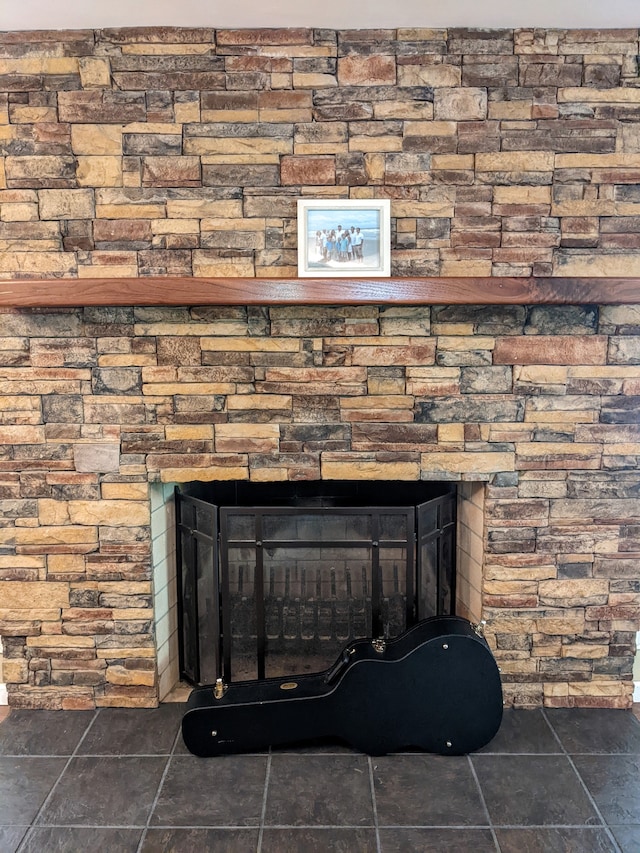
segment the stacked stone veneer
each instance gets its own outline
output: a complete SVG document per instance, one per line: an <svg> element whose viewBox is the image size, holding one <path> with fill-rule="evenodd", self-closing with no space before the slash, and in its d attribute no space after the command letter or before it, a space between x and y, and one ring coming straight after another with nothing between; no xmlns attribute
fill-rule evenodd
<svg viewBox="0 0 640 853"><path fill-rule="evenodd" d="M463 547L475 564L484 563L482 606L503 672L508 702L623 706L630 701L632 658L640 609L638 463L640 452L640 309L625 307L467 307L115 308L9 313L2 317L1 422L0 630L5 648L5 670L11 704L62 707L154 704L157 690L151 573L152 551L149 481L321 479L450 479L485 483L484 519ZM481 510L477 488L463 492Z"/></svg>
<svg viewBox="0 0 640 853"><path fill-rule="evenodd" d="M150 29L0 34L0 198L0 276L130 276L160 274L208 276L280 276L296 274L296 201L298 197L362 198L389 197L392 201L392 275L640 275L640 94L638 30L385 30L381 31Z"/></svg>
<svg viewBox="0 0 640 853"><path fill-rule="evenodd" d="M483 567L482 603L511 704L624 706L630 702L632 658L640 611L638 460L640 452L640 309L636 306L543 308L270 307L267 281L263 308L93 309L3 312L0 316L0 620L10 701L15 706L82 708L97 705L153 705L158 699L159 638L155 636L152 573L151 483L205 479L381 478L466 480L463 500L483 512L483 530L464 530L468 566ZM0 34L0 265L4 278L173 275L282 276L296 273L296 198L392 198L392 272L397 275L640 275L640 95L638 31L225 31L161 30Z"/></svg>

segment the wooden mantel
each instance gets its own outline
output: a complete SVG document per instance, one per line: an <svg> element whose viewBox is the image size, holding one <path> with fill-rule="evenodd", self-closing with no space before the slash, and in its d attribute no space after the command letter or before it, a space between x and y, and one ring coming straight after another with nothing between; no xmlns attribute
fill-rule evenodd
<svg viewBox="0 0 640 853"><path fill-rule="evenodd" d="M357 278L208 278L168 277L58 279L21 279L0 281L0 308L24 308L106 306L233 305L241 304L264 305L322 304L326 305L383 304L626 304L640 303L640 278L483 277Z"/></svg>

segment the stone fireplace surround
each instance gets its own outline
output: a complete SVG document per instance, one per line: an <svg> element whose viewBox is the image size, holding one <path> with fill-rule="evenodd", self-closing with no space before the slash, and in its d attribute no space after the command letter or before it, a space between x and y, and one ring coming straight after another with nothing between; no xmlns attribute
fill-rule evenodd
<svg viewBox="0 0 640 853"><path fill-rule="evenodd" d="M469 551L473 553L475 588L502 671L508 704L628 706L640 597L637 562L640 353L640 103L638 30L332 30L320 29L227 30L161 28L0 33L0 628L10 703L18 707L154 706L171 680L171 556L158 495L173 483L206 477L260 480L302 478L454 479L469 493ZM298 198L390 198L392 209L391 280L297 281L295 203Z"/></svg>
<svg viewBox="0 0 640 853"><path fill-rule="evenodd" d="M520 706L629 706L638 609L637 391L639 382L637 309L631 306L399 306L208 306L196 307L89 307L82 309L16 310L3 315L4 341L27 341L30 365L2 368L5 426L1 426L4 527L0 530L3 601L1 627L10 704L19 707L151 706L157 703L175 677L175 653L171 651L171 559L168 533L157 521L165 511L159 496L177 482L224 479L337 479L456 480L469 504L462 540L464 588L488 621L488 636L502 669L506 702Z"/></svg>

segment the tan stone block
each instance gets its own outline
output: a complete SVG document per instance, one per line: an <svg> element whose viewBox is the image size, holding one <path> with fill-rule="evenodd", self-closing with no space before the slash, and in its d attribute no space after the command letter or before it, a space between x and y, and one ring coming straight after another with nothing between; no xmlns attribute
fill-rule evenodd
<svg viewBox="0 0 640 853"><path fill-rule="evenodd" d="M146 482L116 483L106 483L104 481L101 485L101 497L106 500L124 500L143 501L148 498L148 485Z"/></svg>
<svg viewBox="0 0 640 853"><path fill-rule="evenodd" d="M391 206L392 212L392 216L401 217L454 217L454 207L452 202L424 202L408 200L394 200Z"/></svg>
<svg viewBox="0 0 640 853"><path fill-rule="evenodd" d="M95 646L95 641L93 637L86 636L66 635L59 634L45 635L44 634L36 637L27 637L26 642L27 647L34 647L40 649L72 649L89 648L93 649Z"/></svg>
<svg viewBox="0 0 640 853"><path fill-rule="evenodd" d="M232 352L293 353L300 351L300 341L295 338L275 338L219 337L211 338L203 337L200 342L202 351Z"/></svg>
<svg viewBox="0 0 640 853"><path fill-rule="evenodd" d="M398 119L405 120L426 120L433 119L433 103L424 101L399 101L385 101L375 102L373 105L375 120L381 120Z"/></svg>
<svg viewBox="0 0 640 853"><path fill-rule="evenodd" d="M115 219L157 219L165 217L165 205L163 201L158 203L136 204L102 204L98 203L96 206L96 218Z"/></svg>
<svg viewBox="0 0 640 853"><path fill-rule="evenodd" d="M406 409L413 409L414 401L413 396L403 395L376 395L364 397L345 397L340 400L341 409L347 410L385 409L393 410Z"/></svg>
<svg viewBox="0 0 640 853"><path fill-rule="evenodd" d="M438 154L433 154L431 160L432 170L472 170L474 166L474 155Z"/></svg>
<svg viewBox="0 0 640 853"><path fill-rule="evenodd" d="M514 172L553 172L555 155L551 152L528 151L524 152L504 152L476 153L476 171L481 172L499 171Z"/></svg>
<svg viewBox="0 0 640 853"><path fill-rule="evenodd" d="M49 525L53 526L62 525L70 523L68 508L66 502L53 499L40 499L38 502L38 518L39 522L42 526Z"/></svg>
<svg viewBox="0 0 640 853"><path fill-rule="evenodd" d="M210 482L220 480L248 480L248 467L241 467L211 466L200 468L179 468L171 467L163 468L160 472L160 480L164 483L186 483L195 481Z"/></svg>
<svg viewBox="0 0 640 853"><path fill-rule="evenodd" d="M187 137L184 142L184 154L193 155L230 154L247 154L251 155L270 154L291 154L293 150L293 140L275 137Z"/></svg>
<svg viewBox="0 0 640 853"><path fill-rule="evenodd" d="M72 124L71 129L71 145L73 153L77 155L103 156L112 155L122 155L122 127L117 125L92 125Z"/></svg>
<svg viewBox="0 0 640 853"><path fill-rule="evenodd" d="M76 176L79 185L87 187L117 187L122 185L122 158L114 156L77 156Z"/></svg>
<svg viewBox="0 0 640 853"><path fill-rule="evenodd" d="M425 452L420 454L420 466L422 471L433 473L439 472L456 474L469 473L489 473L511 471L515 470L515 454L511 452L466 452L444 451L442 452Z"/></svg>
<svg viewBox="0 0 640 853"><path fill-rule="evenodd" d="M215 218L224 218L237 219L242 218L242 200L193 200L167 199L167 215L168 219L181 218L192 219Z"/></svg>
<svg viewBox="0 0 640 853"><path fill-rule="evenodd" d="M1 672L4 683L5 682L9 684L22 683L27 683L29 671L27 661L23 659L15 659L3 658Z"/></svg>
<svg viewBox="0 0 640 853"><path fill-rule="evenodd" d="M488 118L491 120L512 121L523 120L529 120L532 116L533 102L526 100L518 100L516 101L490 101L488 104Z"/></svg>
<svg viewBox="0 0 640 853"><path fill-rule="evenodd" d="M49 574L79 574L85 572L85 559L83 555L79 554L49 554L47 557L47 570Z"/></svg>
<svg viewBox="0 0 640 853"><path fill-rule="evenodd" d="M264 232L266 221L264 217L258 217L254 218L205 218L201 220L186 220L195 223L197 232L199 222L202 231L253 231ZM180 226L180 220L176 220L175 224ZM169 226L173 224L172 221L167 221Z"/></svg>
<svg viewBox="0 0 640 853"><path fill-rule="evenodd" d="M372 153L381 152L401 152L403 147L401 136L352 136L349 140L349 151L356 152Z"/></svg>
<svg viewBox="0 0 640 853"><path fill-rule="evenodd" d="M165 428L165 433L167 441L173 441L182 440L186 441L193 440L213 440L213 425L174 425L168 424Z"/></svg>
<svg viewBox="0 0 640 853"><path fill-rule="evenodd" d="M563 607L578 607L593 603L603 603L607 601L609 588L609 583L607 579L596 579L583 578L579 579L572 579L539 581L539 594L541 602L561 602Z"/></svg>
<svg viewBox="0 0 640 853"><path fill-rule="evenodd" d="M0 273L17 274L27 274L33 276L52 274L53 275L73 275L77 270L75 257L72 253L52 252L5 252L0 254Z"/></svg>
<svg viewBox="0 0 640 853"><path fill-rule="evenodd" d="M7 426L0 426L0 444L42 444L46 441L44 427L40 426L33 426L9 425Z"/></svg>
<svg viewBox="0 0 640 853"><path fill-rule="evenodd" d="M446 259L442 261L440 273L443 277L486 277L491 275L492 264L491 260L456 260Z"/></svg>
<svg viewBox="0 0 640 853"><path fill-rule="evenodd" d="M289 395L265 394L244 394L229 396L227 400L227 411L266 410L290 410L292 407L292 397Z"/></svg>
<svg viewBox="0 0 640 853"><path fill-rule="evenodd" d="M631 153L618 152L609 154L585 153L562 154L560 153L555 155L555 160L556 168L568 169L577 168L627 168L629 169L640 168L640 153Z"/></svg>
<svg viewBox="0 0 640 853"><path fill-rule="evenodd" d="M555 264L552 272L552 276L583 277L635 277L640 276L640 252L610 255L591 253L585 255L563 256L561 263ZM604 211L601 215L607 215Z"/></svg>
<svg viewBox="0 0 640 853"><path fill-rule="evenodd" d="M105 676L108 683L119 685L141 685L154 686L156 675L155 670L132 670L120 665L113 665L107 667Z"/></svg>
<svg viewBox="0 0 640 853"><path fill-rule="evenodd" d="M623 87L600 89L591 88L586 86L580 87L562 87L558 89L557 95L559 103L584 103L633 104L640 103L640 89L629 87Z"/></svg>
<svg viewBox="0 0 640 853"><path fill-rule="evenodd" d="M327 459L328 454L323 454L321 462L322 479L368 480L386 479L393 480L419 480L419 467L417 463L411 462L399 462L387 461L381 462L376 460L348 461L342 462L337 459Z"/></svg>
<svg viewBox="0 0 640 853"><path fill-rule="evenodd" d="M406 122L404 129L404 137L423 136L455 136L457 132L457 123L453 121L441 121L421 122Z"/></svg>
<svg viewBox="0 0 640 853"><path fill-rule="evenodd" d="M288 479L289 473L288 468L277 468L264 468L252 469L250 477L251 482L280 482Z"/></svg>
<svg viewBox="0 0 640 853"><path fill-rule="evenodd" d="M136 658L156 658L156 652L155 648L136 646L138 647L118 647L96 648L96 657L99 659L105 659L118 660L131 657Z"/></svg>
<svg viewBox="0 0 640 853"><path fill-rule="evenodd" d="M94 203L92 191L87 189L44 189L39 192L40 216L42 220L71 219L92 219L94 215Z"/></svg>
<svg viewBox="0 0 640 853"><path fill-rule="evenodd" d="M166 235L194 234L198 234L200 230L201 224L200 220L196 219L154 219L150 222L152 234L161 236ZM225 220L202 220L202 226L202 230L213 230L205 226L205 222L217 221L222 222Z"/></svg>
<svg viewBox="0 0 640 853"><path fill-rule="evenodd" d="M83 266L78 268L78 279L89 278L134 278L138 277L138 268L137 263L133 264L116 266L108 264L102 265L97 262L89 266Z"/></svg>
<svg viewBox="0 0 640 853"><path fill-rule="evenodd" d="M108 58L83 57L79 59L80 80L83 89L98 88L110 89L112 84L110 63Z"/></svg>
<svg viewBox="0 0 640 853"><path fill-rule="evenodd" d="M579 697L613 697L626 695L628 687L618 681L592 681L586 682L569 682L569 695Z"/></svg>
<svg viewBox="0 0 640 853"><path fill-rule="evenodd" d="M38 221L38 204L28 203L4 204L0 203L0 221L7 222L30 221Z"/></svg>
<svg viewBox="0 0 640 853"><path fill-rule="evenodd" d="M439 63L432 65L399 65L398 70L398 86L405 86L459 87L461 83L461 67Z"/></svg>
<svg viewBox="0 0 640 853"><path fill-rule="evenodd" d="M568 376L571 375L569 368L561 366L545 365L546 366L528 365L523 366L517 366L514 370L514 377L518 382L539 385L566 385Z"/></svg>
<svg viewBox="0 0 640 853"><path fill-rule="evenodd" d="M484 119L487 115L487 89L470 87L464 88L453 87L447 88L435 88L434 95L434 114L436 119L447 119L458 121Z"/></svg>
<svg viewBox="0 0 640 853"><path fill-rule="evenodd" d="M10 608L16 610L30 610L38 608L65 608L69 606L69 585L65 583L52 582L2 581L2 604L4 608Z"/></svg>
<svg viewBox="0 0 640 853"><path fill-rule="evenodd" d="M338 83L335 76L328 74L318 73L294 72L292 76L294 90L309 89L319 89L323 88L336 87Z"/></svg>
<svg viewBox="0 0 640 853"><path fill-rule="evenodd" d="M48 56L44 55L38 56L32 56L17 59L9 58L0 59L0 73L9 75L13 74L20 75L69 75L78 73L78 59L73 57Z"/></svg>
<svg viewBox="0 0 640 853"><path fill-rule="evenodd" d="M255 277L257 273L254 267L252 259L245 257L228 258L216 257L209 255L204 252L196 250L193 254L193 277Z"/></svg>
<svg viewBox="0 0 640 853"><path fill-rule="evenodd" d="M148 620L153 614L153 608L151 605L147 607L115 608L112 611L113 620L118 621L143 620Z"/></svg>
<svg viewBox="0 0 640 853"><path fill-rule="evenodd" d="M599 659L608 657L609 650L607 645L596 645L584 643L572 643L562 646L561 653L561 658L590 659Z"/></svg>
<svg viewBox="0 0 640 853"><path fill-rule="evenodd" d="M97 530L92 527L74 527L68 525L64 526L46 526L34 528L0 528L0 545L10 545L14 543L19 546L26 545L35 545L39 546L50 545L66 545L70 547L76 544L91 544L97 542Z"/></svg>
<svg viewBox="0 0 640 853"><path fill-rule="evenodd" d="M525 204L551 204L551 186L496 186L493 191L493 198L494 204L522 205Z"/></svg>
<svg viewBox="0 0 640 853"><path fill-rule="evenodd" d="M200 104L200 100L183 103L174 103L174 116L177 123L198 123L201 121L207 121L201 115ZM234 119L229 120L234 121Z"/></svg>
<svg viewBox="0 0 640 853"><path fill-rule="evenodd" d="M438 443L460 443L464 441L464 424L438 424Z"/></svg>
<svg viewBox="0 0 640 853"><path fill-rule="evenodd" d="M492 350L495 345L495 337L478 335L474 336L468 335L454 335L440 334L437 341L438 350L460 352L482 350ZM412 369L409 375L420 375L417 369Z"/></svg>

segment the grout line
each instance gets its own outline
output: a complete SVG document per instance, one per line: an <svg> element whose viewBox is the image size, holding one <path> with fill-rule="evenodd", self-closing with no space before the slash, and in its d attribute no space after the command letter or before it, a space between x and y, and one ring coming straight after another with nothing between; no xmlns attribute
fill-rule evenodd
<svg viewBox="0 0 640 853"><path fill-rule="evenodd" d="M478 791L478 792L487 820L488 824L497 853L501 853L501 848L496 835L493 822L486 802L476 770L471 757L468 753L466 757Z"/></svg>
<svg viewBox="0 0 640 853"><path fill-rule="evenodd" d="M95 722L99 714L99 710L96 709L92 718L89 722L82 736L79 740L75 748L69 757L39 809L32 819L29 828L23 837L15 853L21 853L28 839L32 834L34 829L37 825L38 819L43 812L50 801L62 777L78 752L81 746Z"/></svg>
<svg viewBox="0 0 640 853"><path fill-rule="evenodd" d="M259 832L256 850L256 853L261 853L262 844L265 825L267 801L268 789L270 778L272 756L270 751L267 758L267 761L265 775L265 780L263 796L263 800L260 819Z"/></svg>
<svg viewBox="0 0 640 853"><path fill-rule="evenodd" d="M565 748L559 736L555 730L552 723L548 718L545 710L543 707L541 710L543 716L560 746L564 755L575 773L584 791L604 829L609 839L612 843L616 853L622 853L620 848L607 823L604 819L593 797L571 757Z"/></svg>
<svg viewBox="0 0 640 853"><path fill-rule="evenodd" d="M375 792L375 784L373 772L374 769L373 764L373 760L371 756L368 756L369 775L373 817L376 837L376 845L377 853L381 853L382 850L381 845L381 841L379 831L379 825L377 809L377 802Z"/></svg>
<svg viewBox="0 0 640 853"><path fill-rule="evenodd" d="M151 819L158 802L161 790L169 769L172 758L181 733L181 727L179 726L175 736L172 748L167 758L166 763L153 800L147 819L135 853L140 853L142 849L150 824Z"/></svg>

